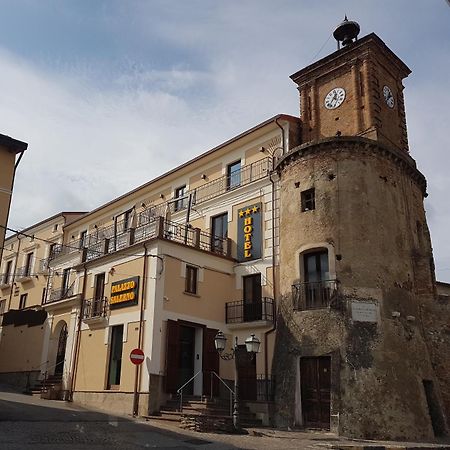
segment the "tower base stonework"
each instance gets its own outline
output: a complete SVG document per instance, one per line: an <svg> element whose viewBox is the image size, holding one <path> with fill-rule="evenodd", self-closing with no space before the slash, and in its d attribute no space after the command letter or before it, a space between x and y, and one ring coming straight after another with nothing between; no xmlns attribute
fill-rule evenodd
<svg viewBox="0 0 450 450"><path fill-rule="evenodd" d="M280 178L280 294L277 342L274 354L274 370L277 381L278 425L287 426L325 427L344 435L359 438L425 440L446 432L446 426L441 407L439 387L431 361L423 306L434 302L434 275L430 261L432 254L423 205L426 183L409 155L371 140L357 137L337 137L305 144L289 152L277 165ZM305 192L314 196L314 202L303 203Z"/></svg>

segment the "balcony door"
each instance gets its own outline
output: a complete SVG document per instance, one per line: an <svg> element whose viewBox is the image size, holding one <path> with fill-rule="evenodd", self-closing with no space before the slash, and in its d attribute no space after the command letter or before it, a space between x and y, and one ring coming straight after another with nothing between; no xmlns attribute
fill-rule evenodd
<svg viewBox="0 0 450 450"><path fill-rule="evenodd" d="M93 304L93 309L92 314L95 316L101 315L101 311L104 294L105 277L105 273L98 273L95 278L95 286Z"/></svg>
<svg viewBox="0 0 450 450"><path fill-rule="evenodd" d="M317 252L304 254L305 295L307 309L319 308L327 306L329 297L329 287L326 282L329 278L328 252L326 250Z"/></svg>
<svg viewBox="0 0 450 450"><path fill-rule="evenodd" d="M221 253L225 251L224 245L226 245L226 240L228 233L228 215L229 214L225 213L211 218L211 227L212 233L211 240L211 251Z"/></svg>
<svg viewBox="0 0 450 450"><path fill-rule="evenodd" d="M261 277L260 273L251 275L242 277L243 278L244 322L249 322L263 319L262 318L262 298Z"/></svg>

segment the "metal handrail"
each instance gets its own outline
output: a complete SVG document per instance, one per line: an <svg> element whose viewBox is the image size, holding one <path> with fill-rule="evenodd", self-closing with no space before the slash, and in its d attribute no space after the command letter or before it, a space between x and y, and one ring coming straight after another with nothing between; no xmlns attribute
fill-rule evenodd
<svg viewBox="0 0 450 450"><path fill-rule="evenodd" d="M63 360L51 366L46 368L46 369L43 382L42 384L44 391L46 388L46 384L48 377L48 373L50 369L55 368L61 364L64 364L65 360Z"/></svg>
<svg viewBox="0 0 450 450"><path fill-rule="evenodd" d="M179 411L182 412L183 406L183 400L182 402L183 396L183 390L189 383L195 379L198 375L204 373L201 371L199 371L193 376L178 389L177 390L177 394L180 395L180 407Z"/></svg>
<svg viewBox="0 0 450 450"><path fill-rule="evenodd" d="M211 371L211 401L213 397L213 375L215 375L230 392L230 416L232 416L233 412L233 396L235 396L235 391L232 390L226 383L215 371Z"/></svg>

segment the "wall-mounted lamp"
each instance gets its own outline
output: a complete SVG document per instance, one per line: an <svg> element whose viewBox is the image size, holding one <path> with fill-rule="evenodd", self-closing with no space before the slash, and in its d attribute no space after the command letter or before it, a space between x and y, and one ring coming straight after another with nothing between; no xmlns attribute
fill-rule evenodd
<svg viewBox="0 0 450 450"><path fill-rule="evenodd" d="M160 198L163 199L164 199L164 194L160 194Z"/></svg>
<svg viewBox="0 0 450 450"><path fill-rule="evenodd" d="M265 147L261 146L259 149L259 152L263 153L267 152L266 151Z"/></svg>
<svg viewBox="0 0 450 450"><path fill-rule="evenodd" d="M206 174L202 174L201 177L204 181L205 180L207 179L207 175Z"/></svg>
<svg viewBox="0 0 450 450"><path fill-rule="evenodd" d="M97 224L94 224L94 229L97 229L98 228Z"/></svg>
<svg viewBox="0 0 450 450"><path fill-rule="evenodd" d="M145 208L146 206L146 205L143 201L141 204L141 207Z"/></svg>

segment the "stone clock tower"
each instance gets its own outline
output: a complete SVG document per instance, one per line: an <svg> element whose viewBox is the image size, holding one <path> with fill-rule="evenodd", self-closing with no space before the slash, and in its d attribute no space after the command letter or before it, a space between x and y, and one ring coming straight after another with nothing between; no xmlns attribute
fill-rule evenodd
<svg viewBox="0 0 450 450"><path fill-rule="evenodd" d="M408 151L408 146L402 80L410 74L410 69L373 33L358 41L353 42L332 55L295 73L291 78L298 86L300 93L300 116L303 122L303 137L305 142L341 135L348 136L360 136L376 140L404 151ZM356 23L345 21L343 25L348 27Z"/></svg>
<svg viewBox="0 0 450 450"><path fill-rule="evenodd" d="M402 80L411 73L408 68L374 33L357 40L359 24L345 20L333 33L342 48L291 76L300 91L300 116L302 123L302 144L282 156L276 167L280 180L280 293L276 348L274 354L274 372L277 383L277 421L279 425L327 428L344 435L362 438L430 439L447 432L441 392L449 392L448 374L440 372L429 340L435 296L433 257L423 203L426 192L426 181L409 154L406 126Z"/></svg>

